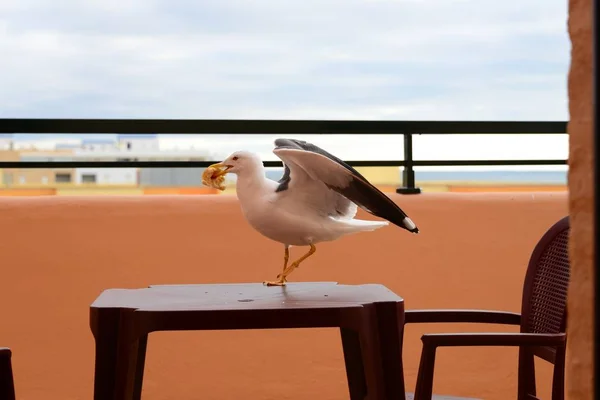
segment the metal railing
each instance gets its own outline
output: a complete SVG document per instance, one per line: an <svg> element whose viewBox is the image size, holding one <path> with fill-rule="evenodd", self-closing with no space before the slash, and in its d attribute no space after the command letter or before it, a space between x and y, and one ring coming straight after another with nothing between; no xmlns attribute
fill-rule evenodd
<svg viewBox="0 0 600 400"><path fill-rule="evenodd" d="M143 134L275 134L283 136L291 134L342 134L346 135L361 134L387 134L404 136L404 158L400 160L354 160L346 161L353 166L394 166L403 167L402 187L397 189L398 193L407 194L420 193L420 189L415 186L415 174L414 167L423 166L503 166L536 165L568 165L567 160L550 159L516 160L413 160L413 135L444 134L567 134L567 122L561 121L379 121L329 120L229 120L107 119L0 119L0 133L32 133L55 134L59 133L80 134L84 133ZM203 161L37 161L0 161L0 168L117 168L128 167L151 168L188 168L205 167L219 160ZM281 161L265 161L265 167L282 167Z"/></svg>

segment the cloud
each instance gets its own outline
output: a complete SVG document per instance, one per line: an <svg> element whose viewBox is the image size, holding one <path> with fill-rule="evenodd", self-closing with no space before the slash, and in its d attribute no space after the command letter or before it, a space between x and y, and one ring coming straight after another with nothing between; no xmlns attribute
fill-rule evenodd
<svg viewBox="0 0 600 400"><path fill-rule="evenodd" d="M177 118L459 119L568 120L566 83L570 48L566 27L568 5L562 0L522 0L514 3L491 0L205 0L201 1L131 0L78 1L4 0L0 5L0 117Z"/></svg>

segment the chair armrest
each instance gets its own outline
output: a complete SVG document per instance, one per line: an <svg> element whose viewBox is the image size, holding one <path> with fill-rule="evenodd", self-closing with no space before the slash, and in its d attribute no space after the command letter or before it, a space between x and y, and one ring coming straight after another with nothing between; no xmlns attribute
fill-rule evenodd
<svg viewBox="0 0 600 400"><path fill-rule="evenodd" d="M450 309L432 309L428 310L405 310L405 323L490 323L514 325L520 325L521 321L521 315L517 313L502 311L476 310Z"/></svg>
<svg viewBox="0 0 600 400"><path fill-rule="evenodd" d="M432 346L436 347L443 346L536 346L561 346L566 344L566 333L551 334L529 333L453 333L445 334L426 334L422 336L422 340L425 346Z"/></svg>

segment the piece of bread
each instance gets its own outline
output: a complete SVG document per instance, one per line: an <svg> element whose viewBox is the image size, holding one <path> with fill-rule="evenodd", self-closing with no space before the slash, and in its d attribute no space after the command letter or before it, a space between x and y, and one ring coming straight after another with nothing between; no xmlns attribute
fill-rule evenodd
<svg viewBox="0 0 600 400"><path fill-rule="evenodd" d="M225 186L223 184L225 177L224 175L216 175L221 171L216 168L208 167L202 175L202 183L207 186L221 190L225 190Z"/></svg>

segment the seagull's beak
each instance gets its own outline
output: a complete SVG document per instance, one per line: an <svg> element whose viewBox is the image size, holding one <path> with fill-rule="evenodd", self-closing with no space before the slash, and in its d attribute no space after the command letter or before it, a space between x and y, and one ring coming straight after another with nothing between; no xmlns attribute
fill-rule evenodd
<svg viewBox="0 0 600 400"><path fill-rule="evenodd" d="M230 165L225 164L221 163L216 163L211 165L210 164L209 168L213 168L217 170L218 172L217 171L214 175L213 174L214 178L225 175L232 166Z"/></svg>

